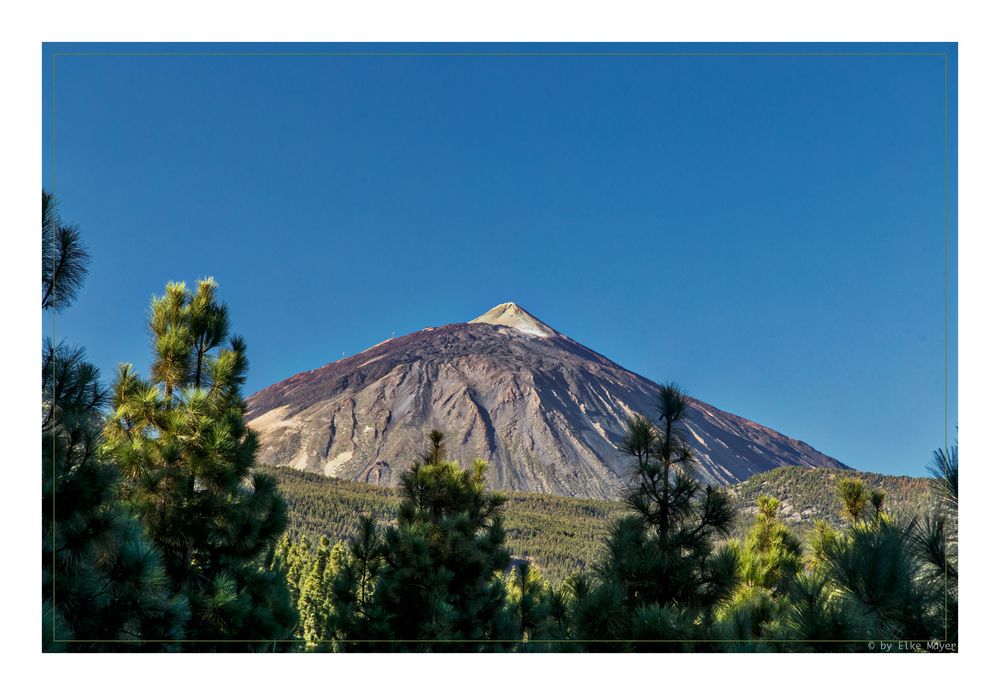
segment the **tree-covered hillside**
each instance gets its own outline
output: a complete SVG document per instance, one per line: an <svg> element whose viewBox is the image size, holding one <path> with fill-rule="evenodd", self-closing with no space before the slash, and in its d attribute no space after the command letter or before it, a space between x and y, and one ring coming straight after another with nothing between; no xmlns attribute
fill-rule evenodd
<svg viewBox="0 0 1000 695"><path fill-rule="evenodd" d="M558 583L575 571L592 567L598 558L610 522L625 513L624 503L617 501L586 500L545 494L515 492L507 493L506 520L508 545L514 558L529 558L547 579ZM730 488L739 512L736 525L738 537L752 523L757 510L757 498L761 495L772 495L782 503L777 517L804 540L818 519L839 527L847 524L839 515L840 504L836 492L836 479L859 476L869 487L886 492L888 511L902 518L923 514L932 508L933 496L927 479L854 472L782 467L755 476ZM362 515L371 515L384 524L394 519L401 499L397 489L329 478L284 468L268 468L278 480L289 509L289 534L294 538L327 536L333 540L347 540L356 531L357 519Z"/></svg>
<svg viewBox="0 0 1000 695"><path fill-rule="evenodd" d="M837 480L845 478L860 478L868 488L884 491L886 498L886 511L900 519L907 519L933 511L934 498L929 479L852 471L837 471L788 467L780 467L754 476L729 488L737 499L736 505L741 513L742 527L749 524L756 509L756 501L760 495L773 496L781 502L778 518L799 535L804 536L812 529L816 521L822 520L839 527L845 527L847 523L840 513L841 503L837 496Z"/></svg>
<svg viewBox="0 0 1000 695"><path fill-rule="evenodd" d="M625 513L621 502L567 498L544 494L514 492L509 494L506 508L507 542L513 557L530 558L547 579L558 581L592 564L597 557L610 520ZM334 540L347 540L355 533L359 516L370 515L383 524L395 518L401 498L397 489L341 480L284 468L268 468L276 477L288 505L289 517L289 535L294 538L327 536Z"/></svg>

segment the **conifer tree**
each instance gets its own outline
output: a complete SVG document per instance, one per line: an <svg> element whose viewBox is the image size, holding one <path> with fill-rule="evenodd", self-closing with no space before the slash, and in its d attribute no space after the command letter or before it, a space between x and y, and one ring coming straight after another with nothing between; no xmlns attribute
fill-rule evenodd
<svg viewBox="0 0 1000 695"><path fill-rule="evenodd" d="M483 649L491 640L506 637L505 593L501 573L509 561L502 518L503 496L486 492L485 462L477 460L466 470L444 457L443 436L438 432L430 433L428 452L402 475L402 500L396 525L379 533L369 518L362 521L338 580L341 637L349 644L356 639L360 648L366 648L363 640L395 640L394 644L367 644L367 648L414 649Z"/></svg>
<svg viewBox="0 0 1000 695"><path fill-rule="evenodd" d="M825 572L811 569L807 569L796 575L792 581L785 596L779 623L765 626L761 633L764 638L776 641L772 645L790 651L853 651L863 644L862 640L870 639L871 623L862 607L847 594L839 589Z"/></svg>
<svg viewBox="0 0 1000 695"><path fill-rule="evenodd" d="M181 637L187 604L172 592L158 551L147 539L139 522L117 499L118 471L99 454L101 408L107 395L99 384L97 369L84 360L83 350L48 345L43 358L43 414L42 437L43 505L42 557L43 563L43 610L50 616L43 628L43 644L46 651L66 647L73 650L156 648L154 644L143 644L142 640L172 640ZM55 640L74 640L63 645Z"/></svg>
<svg viewBox="0 0 1000 695"><path fill-rule="evenodd" d="M297 605L301 590L301 586L306 574L312 566L313 552L313 544L307 536L294 541L286 534L282 536L277 545L271 564L270 569L285 575L292 605Z"/></svg>
<svg viewBox="0 0 1000 695"><path fill-rule="evenodd" d="M800 542L776 516L781 504L777 498L763 495L757 499L758 509L754 524L737 550L740 587L720 608L715 633L721 640L758 640L778 628L789 605L786 597L802 567L802 552ZM748 648L747 643L729 647L744 650Z"/></svg>
<svg viewBox="0 0 1000 695"><path fill-rule="evenodd" d="M316 540L305 537L293 541L285 534L278 543L271 566L272 570L284 574L292 603L296 608L300 620L294 632L296 638L304 641L304 648L308 651L327 651L332 648L336 627L336 580L346 552L342 544L332 543L325 535Z"/></svg>
<svg viewBox="0 0 1000 695"><path fill-rule="evenodd" d="M851 522L855 523L861 520L871 498L871 494L864 483L860 478L850 477L837 480L837 493L842 505L842 515ZM880 492L878 498L880 506L883 497Z"/></svg>
<svg viewBox="0 0 1000 695"><path fill-rule="evenodd" d="M343 558L343 548L338 544L332 544L327 537L322 536L316 546L315 553L311 555L308 570L302 577L296 603L297 611L299 616L301 637L305 640L307 649L314 651L328 651L332 646L332 641L336 638L334 613L335 607L335 582L337 573Z"/></svg>
<svg viewBox="0 0 1000 695"><path fill-rule="evenodd" d="M512 621L511 629L518 639L529 639L536 637L547 617L546 602L551 596L537 569L527 562L517 562L507 575L505 588Z"/></svg>
<svg viewBox="0 0 1000 695"><path fill-rule="evenodd" d="M948 450L939 449L934 452L932 460L927 469L932 478L932 486L936 499L935 510L916 522L912 538L912 549L918 561L917 579L928 597L928 623L938 639L957 644L958 639L958 450L957 445Z"/></svg>
<svg viewBox="0 0 1000 695"><path fill-rule="evenodd" d="M108 393L100 383L98 370L86 361L83 349L47 342L42 355L42 554L43 650L52 651L67 649L74 651L152 649L169 646L169 640L180 638L187 607L183 599L172 594L158 550L147 539L140 524L117 498L118 471L100 455L100 424ZM43 261L42 278L42 308L56 312L69 306L86 275L87 256L76 228L60 222L52 196L43 191L42 210Z"/></svg>
<svg viewBox="0 0 1000 695"><path fill-rule="evenodd" d="M112 409L104 431L108 450L124 475L125 494L143 520L164 557L172 587L187 598L191 613L185 632L191 649L232 648L211 640L242 640L249 649L271 649L278 645L266 641L290 638L296 622L283 575L272 568L273 551L286 523L285 506L272 477L253 469L257 438L244 422L246 407L240 392L248 369L245 341L229 334L228 309L216 299L216 282L205 278L192 293L183 283L168 283L165 294L152 300L148 324L154 350L150 380L143 380L129 363L121 365L112 387Z"/></svg>
<svg viewBox="0 0 1000 695"><path fill-rule="evenodd" d="M347 545L347 549L334 580L333 588L335 605L333 620L335 634L340 639L361 641L360 648L365 648L367 640L390 640L394 637L380 604L375 601L377 583L383 566L383 542L381 530L373 517L364 515L359 521L357 531ZM348 643L344 648L352 648Z"/></svg>
<svg viewBox="0 0 1000 695"><path fill-rule="evenodd" d="M676 385L661 387L657 425L639 415L631 418L621 450L633 459L633 477L624 497L632 513L614 523L598 573L600 582L579 599L577 630L581 637L647 640L687 640L705 632L712 620L713 608L729 595L737 583L737 554L730 545L714 550L716 540L730 533L735 513L725 495L711 486L703 486L687 473L694 456L681 431L687 408L686 398ZM656 648L671 649L667 643Z"/></svg>
<svg viewBox="0 0 1000 695"><path fill-rule="evenodd" d="M784 593L795 576L802 566L802 549L800 541L776 517L781 504L776 498L764 495L758 497L758 511L754 524L749 531L741 549L739 570L742 581L749 586L763 588L776 593Z"/></svg>
<svg viewBox="0 0 1000 695"><path fill-rule="evenodd" d="M42 265L41 274L42 310L58 311L69 306L76 297L88 273L89 254L84 245L77 225L63 223L59 215L54 195L43 190L42 195Z"/></svg>
<svg viewBox="0 0 1000 695"><path fill-rule="evenodd" d="M854 627L867 639L884 640L921 640L939 636L928 621L930 595L927 587L918 581L919 558L913 549L915 521L901 522L882 510L884 500L868 509L872 494L860 479L842 479L838 492L842 505L842 515L852 521L845 532L839 532L824 524L818 524L812 541L816 570L849 605L844 609L860 618L861 624Z"/></svg>

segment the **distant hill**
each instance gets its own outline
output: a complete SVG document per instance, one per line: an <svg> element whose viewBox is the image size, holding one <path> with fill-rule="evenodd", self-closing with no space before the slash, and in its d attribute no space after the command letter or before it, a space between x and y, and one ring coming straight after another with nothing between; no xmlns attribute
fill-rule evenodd
<svg viewBox="0 0 1000 695"><path fill-rule="evenodd" d="M843 477L857 477L862 479L869 488L883 490L886 494L886 510L898 518L908 518L931 511L935 505L929 479L904 476L893 476L855 471L838 471L781 467L759 474L729 488L736 497L738 508L750 518L756 509L756 499L763 494L775 497L782 502L779 514L781 519L802 537L820 519L842 527L846 523L839 513L840 506L836 498L836 479Z"/></svg>
<svg viewBox="0 0 1000 695"><path fill-rule="evenodd" d="M489 484L496 489L550 493L573 497L615 499L629 462L615 447L623 437L628 417L636 413L655 418L659 387L656 383L630 371L552 328L516 304L505 302L470 322L430 328L387 340L356 355L292 376L248 398L248 425L260 434L259 463L363 482L394 486L406 465L423 451L428 430L442 430L450 457L467 462L479 457L489 460ZM684 432L695 453L694 473L706 481L727 485L776 466L845 468L844 464L791 437L691 397Z"/></svg>
<svg viewBox="0 0 1000 695"><path fill-rule="evenodd" d="M573 572L591 567L599 556L609 522L626 511L624 505L617 501L570 498L538 493L507 492L506 524L508 545L515 557L530 559L550 581L559 582ZM886 492L888 509L898 516L907 517L930 510L934 504L927 479L854 472L842 472L786 467L765 472L729 488L741 512L736 535L741 535L752 521L756 498L762 494L770 494L782 500L781 517L804 541L816 520L822 519L841 526L834 490L837 476L853 475ZM339 540L346 540L354 533L359 515L371 514L385 524L395 518L400 498L395 488L341 480L285 468L269 470L276 476L289 507L289 531L291 535L326 536Z"/></svg>

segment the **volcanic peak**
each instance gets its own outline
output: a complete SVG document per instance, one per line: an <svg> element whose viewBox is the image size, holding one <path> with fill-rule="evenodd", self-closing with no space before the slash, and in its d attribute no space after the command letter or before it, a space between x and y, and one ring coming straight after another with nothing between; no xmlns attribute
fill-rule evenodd
<svg viewBox="0 0 1000 695"><path fill-rule="evenodd" d="M527 335L539 338L553 338L559 333L521 307L513 302L506 302L496 306L468 323L482 323L509 327Z"/></svg>

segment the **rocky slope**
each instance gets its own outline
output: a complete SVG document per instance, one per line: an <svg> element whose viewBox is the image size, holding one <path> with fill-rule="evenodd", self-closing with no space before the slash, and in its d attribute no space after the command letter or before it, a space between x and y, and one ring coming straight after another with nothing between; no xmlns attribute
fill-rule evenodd
<svg viewBox="0 0 1000 695"><path fill-rule="evenodd" d="M452 459L488 458L490 481L497 488L605 498L617 497L628 462L615 448L630 413L654 414L658 386L554 330L514 303L500 305L468 323L451 324L388 340L356 355L291 377L249 397L249 425L260 434L259 462L366 482L392 485L423 448L427 430L442 429ZM705 480L729 484L778 466L845 468L843 464L801 442L692 398L687 426L689 439L698 457L696 472Z"/></svg>

